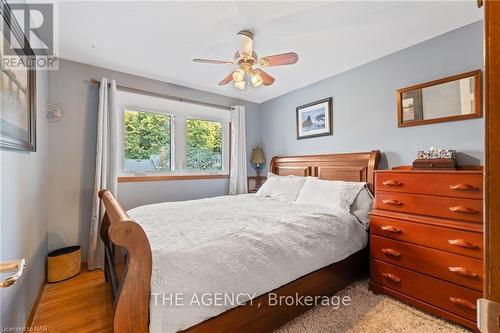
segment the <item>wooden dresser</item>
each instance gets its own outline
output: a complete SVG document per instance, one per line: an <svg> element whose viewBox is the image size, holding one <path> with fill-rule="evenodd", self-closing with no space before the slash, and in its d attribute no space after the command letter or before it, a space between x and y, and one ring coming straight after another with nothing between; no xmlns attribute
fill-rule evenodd
<svg viewBox="0 0 500 333"><path fill-rule="evenodd" d="M484 278L483 271L483 181L482 170L452 171L425 171L405 169L375 171L375 205L372 215L370 230L371 270L370 289L375 292L388 294L431 313L466 326L476 331L476 300L482 296Z"/></svg>

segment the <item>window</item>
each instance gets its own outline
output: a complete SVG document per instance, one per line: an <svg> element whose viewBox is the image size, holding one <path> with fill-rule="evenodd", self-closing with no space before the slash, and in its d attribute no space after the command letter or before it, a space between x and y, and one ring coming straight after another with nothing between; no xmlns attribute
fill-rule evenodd
<svg viewBox="0 0 500 333"><path fill-rule="evenodd" d="M230 139L230 113L226 110L127 92L119 91L121 125L120 136L120 155L121 161L120 176L128 177L139 176L159 176L155 179L160 179L164 176L172 177L179 176L225 176L229 173Z"/></svg>
<svg viewBox="0 0 500 333"><path fill-rule="evenodd" d="M124 149L125 153L124 160L124 171L129 172L151 172L168 171L172 170L172 117L168 115L156 113L137 111L125 110L124 119Z"/></svg>
<svg viewBox="0 0 500 333"><path fill-rule="evenodd" d="M222 170L223 166L222 143L223 139L222 132L222 123L214 121L192 119L186 120L186 132L187 138L186 142L187 146L186 167L188 170L197 171Z"/></svg>

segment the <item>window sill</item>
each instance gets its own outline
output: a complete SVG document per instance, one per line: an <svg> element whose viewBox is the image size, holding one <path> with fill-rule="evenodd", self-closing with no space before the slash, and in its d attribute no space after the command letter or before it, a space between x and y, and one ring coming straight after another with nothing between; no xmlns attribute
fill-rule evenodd
<svg viewBox="0 0 500 333"><path fill-rule="evenodd" d="M193 174L191 175L144 175L136 176L133 175L129 176L122 176L118 177L118 183L135 182L141 182L160 181L183 180L192 180L215 179L228 179L230 175L224 174Z"/></svg>

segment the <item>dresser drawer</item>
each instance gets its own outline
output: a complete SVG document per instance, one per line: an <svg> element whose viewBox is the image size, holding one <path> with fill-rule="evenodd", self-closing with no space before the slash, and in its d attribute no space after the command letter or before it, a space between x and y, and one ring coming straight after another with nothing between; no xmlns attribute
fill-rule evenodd
<svg viewBox="0 0 500 333"><path fill-rule="evenodd" d="M482 223L483 217L483 204L482 200L421 195L387 192L377 192L375 199L377 209L394 211L420 215L440 217L450 219Z"/></svg>
<svg viewBox="0 0 500 333"><path fill-rule="evenodd" d="M372 216L370 224L370 230L371 234L382 236L419 245L421 245L454 253L479 258L483 258L483 235L480 233L469 232L417 223L400 220L376 216Z"/></svg>
<svg viewBox="0 0 500 333"><path fill-rule="evenodd" d="M483 199L483 178L481 174L468 174L456 172L452 173L435 173L414 171L410 173L387 172L381 173L376 173L375 179L376 189L383 191L423 194L429 194L456 197Z"/></svg>
<svg viewBox="0 0 500 333"><path fill-rule="evenodd" d="M392 264L400 266L460 285L469 288L479 291L483 291L483 264L482 260L450 253L421 246L372 235L370 242L371 252L372 257Z"/></svg>
<svg viewBox="0 0 500 333"><path fill-rule="evenodd" d="M447 282L422 274L373 259L371 265L371 278L373 282L397 291L460 316L469 320L476 321L476 300L482 297L482 293Z"/></svg>

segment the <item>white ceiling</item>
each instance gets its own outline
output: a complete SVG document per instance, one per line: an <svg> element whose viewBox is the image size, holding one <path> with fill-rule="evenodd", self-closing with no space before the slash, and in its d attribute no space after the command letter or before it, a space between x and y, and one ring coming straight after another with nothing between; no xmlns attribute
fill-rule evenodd
<svg viewBox="0 0 500 333"><path fill-rule="evenodd" d="M312 83L481 19L484 12L476 7L476 0L466 1L410 1L290 2L128 2L63 2L59 4L59 22L60 56L67 59L191 87L259 103ZM254 49L261 56L293 51L299 53L299 61L296 65L267 68L267 72L277 79L273 86L254 88L250 94L246 91L239 91L232 84L222 87L217 85L235 66L193 63L192 58L203 58L231 60L238 46L237 32L243 29L250 29L255 33Z"/></svg>

